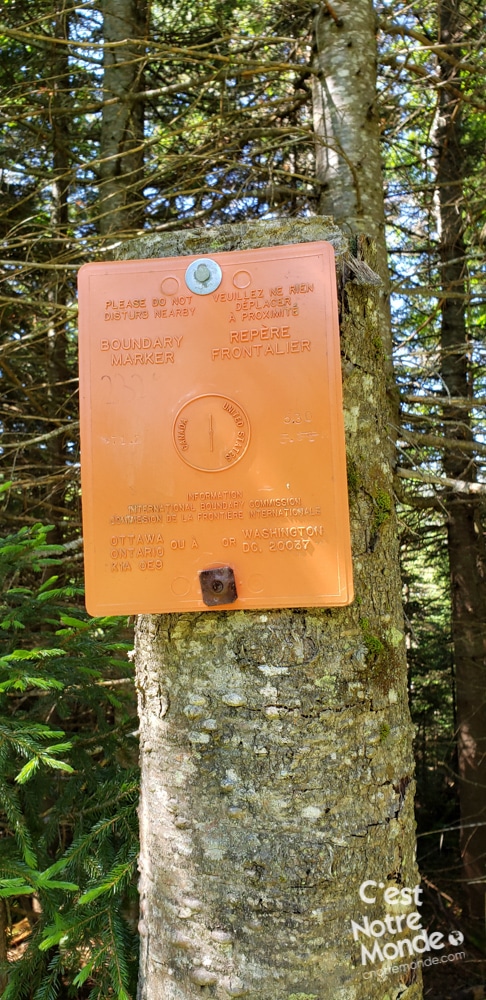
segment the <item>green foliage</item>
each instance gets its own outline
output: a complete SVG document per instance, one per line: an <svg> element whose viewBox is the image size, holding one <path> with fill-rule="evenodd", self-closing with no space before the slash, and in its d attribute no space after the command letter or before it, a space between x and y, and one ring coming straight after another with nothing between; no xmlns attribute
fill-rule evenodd
<svg viewBox="0 0 486 1000"><path fill-rule="evenodd" d="M36 525L0 540L0 820L3 836L0 863L0 898L7 902L15 958L15 926L26 916L32 927L27 949L11 964L3 1000L52 1000L56 997L134 998L136 979L136 863L138 847L136 810L138 785L135 708L127 628L122 619L89 619L79 605L80 590L74 582L62 587L52 571L62 551L47 542L48 528Z"/></svg>

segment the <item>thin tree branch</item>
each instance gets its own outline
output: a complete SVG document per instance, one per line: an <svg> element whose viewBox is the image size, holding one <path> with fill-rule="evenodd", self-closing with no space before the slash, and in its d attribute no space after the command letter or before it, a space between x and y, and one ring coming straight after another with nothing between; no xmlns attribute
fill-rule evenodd
<svg viewBox="0 0 486 1000"><path fill-rule="evenodd" d="M430 406L451 407L469 409L481 408L486 407L486 397L469 398L446 396L416 396L408 393L400 396L402 401L419 405Z"/></svg>
<svg viewBox="0 0 486 1000"><path fill-rule="evenodd" d="M399 478L409 480L414 480L425 483L450 488L455 492L470 495L486 495L486 484L471 482L466 482L462 480L452 479L444 476L436 475L430 472L423 472L418 470L399 468L395 472Z"/></svg>
<svg viewBox="0 0 486 1000"><path fill-rule="evenodd" d="M17 440L14 444L6 444L3 448L4 453L8 451L17 450L22 450L30 446L53 438L60 435L79 428L79 421L71 421L71 422L42 435L40 435L25 441L21 439Z"/></svg>

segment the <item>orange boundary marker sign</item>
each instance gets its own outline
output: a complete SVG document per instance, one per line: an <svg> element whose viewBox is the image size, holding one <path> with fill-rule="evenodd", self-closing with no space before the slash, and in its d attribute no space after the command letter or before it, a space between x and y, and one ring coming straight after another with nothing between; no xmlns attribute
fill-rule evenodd
<svg viewBox="0 0 486 1000"><path fill-rule="evenodd" d="M82 479L87 608L92 615L287 607L348 605L353 598L334 255L331 244L319 242L208 255L87 264L79 272L79 311Z"/></svg>

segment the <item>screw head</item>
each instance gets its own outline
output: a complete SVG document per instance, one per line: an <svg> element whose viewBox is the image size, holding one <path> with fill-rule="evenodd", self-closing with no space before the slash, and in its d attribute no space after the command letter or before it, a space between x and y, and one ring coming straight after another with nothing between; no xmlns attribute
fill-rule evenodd
<svg viewBox="0 0 486 1000"><path fill-rule="evenodd" d="M209 294L218 288L222 280L222 270L217 262L209 258L200 258L189 265L186 271L185 278L186 284L189 289L197 294L204 295Z"/></svg>
<svg viewBox="0 0 486 1000"><path fill-rule="evenodd" d="M209 279L211 275L210 271L206 264L200 263L194 272L194 276L198 282L205 284Z"/></svg>

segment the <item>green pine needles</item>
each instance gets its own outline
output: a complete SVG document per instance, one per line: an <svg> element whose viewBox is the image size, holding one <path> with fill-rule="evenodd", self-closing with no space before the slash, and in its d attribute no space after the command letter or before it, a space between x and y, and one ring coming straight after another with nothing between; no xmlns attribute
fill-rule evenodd
<svg viewBox="0 0 486 1000"><path fill-rule="evenodd" d="M37 525L0 540L0 934L7 933L8 961L0 961L0 994L4 1000L61 1000L71 998L131 1000L135 997L138 953L136 872L138 841L136 807L138 798L137 723L132 664L127 656L131 637L124 618L90 619L81 607L81 591L75 579L62 583L64 550L48 543L49 528Z"/></svg>

